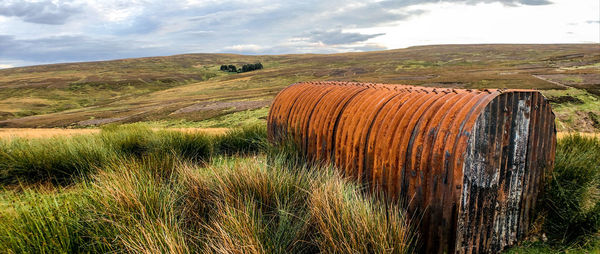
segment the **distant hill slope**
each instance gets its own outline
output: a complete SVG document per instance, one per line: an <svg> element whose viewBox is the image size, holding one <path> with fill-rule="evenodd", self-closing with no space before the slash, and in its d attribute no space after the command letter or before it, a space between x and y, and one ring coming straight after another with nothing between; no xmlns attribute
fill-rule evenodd
<svg viewBox="0 0 600 254"><path fill-rule="evenodd" d="M254 56L227 54L192 54L95 62L44 65L0 70L0 127L76 127L117 122L155 121L198 121L236 112L261 108L268 105L277 92L288 85L298 81L331 80L395 83L429 86L468 88L527 88L540 89L554 101L561 130L593 131L600 128L600 44L536 45L449 45L412 47L403 49L370 52L331 54L264 55ZM261 62L265 69L238 74L219 71L220 65L228 64L240 65Z"/></svg>

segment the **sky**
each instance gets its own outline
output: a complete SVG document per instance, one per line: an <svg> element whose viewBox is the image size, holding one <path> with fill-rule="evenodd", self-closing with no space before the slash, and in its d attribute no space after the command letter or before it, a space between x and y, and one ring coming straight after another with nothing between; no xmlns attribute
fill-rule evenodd
<svg viewBox="0 0 600 254"><path fill-rule="evenodd" d="M373 0L351 1L332 0L274 1L250 0L183 0L179 1L139 0L0 0L0 68L52 63L86 61L193 53L283 54L296 53L330 53L380 50L435 44L518 43L600 43L600 0Z"/></svg>

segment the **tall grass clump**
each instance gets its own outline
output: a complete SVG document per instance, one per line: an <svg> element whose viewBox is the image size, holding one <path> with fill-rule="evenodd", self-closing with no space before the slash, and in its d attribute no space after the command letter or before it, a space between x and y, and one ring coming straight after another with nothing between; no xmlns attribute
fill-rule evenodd
<svg viewBox="0 0 600 254"><path fill-rule="evenodd" d="M309 206L314 226L319 233L316 238L321 253L404 253L409 251L414 237L401 208L397 205L385 206L385 201L371 197L366 197L357 191L356 186L338 181L331 181L320 188L315 190L311 196Z"/></svg>
<svg viewBox="0 0 600 254"><path fill-rule="evenodd" d="M150 253L283 253L350 252L357 253L369 250L386 253L405 253L409 251L411 232L400 206L385 205L384 201L364 194L362 187L341 177L329 168L289 169L285 162L277 160L268 165L264 156L238 158L220 157L203 167L165 155L147 155L141 158L132 158L107 164L89 179L74 186L68 197L63 198L61 192L44 194L44 199L29 198L21 194L12 196L2 193L6 205L11 199L32 200L30 205L23 205L16 209L5 209L0 222L0 243L9 252L35 253L44 252L117 252Z"/></svg>
<svg viewBox="0 0 600 254"><path fill-rule="evenodd" d="M97 166L110 159L116 156L113 150L106 146L103 141L94 137L96 136L77 136L72 138L58 137L43 139L15 139L8 141L0 141L0 183L5 184L14 184L20 181L33 182L49 181L55 183L61 184L71 182L77 175L87 174Z"/></svg>
<svg viewBox="0 0 600 254"><path fill-rule="evenodd" d="M14 253L68 253L91 252L105 252L110 250L110 246L102 243L95 243L94 234L96 221L87 217L88 201L82 193L86 189L69 189L49 190L41 188L28 188L18 192L4 189L0 194L0 244L3 252Z"/></svg>
<svg viewBox="0 0 600 254"><path fill-rule="evenodd" d="M154 130L144 125L136 124L121 126L114 125L105 126L99 134L94 134L71 137L56 137L43 139L14 139L7 141L0 141L0 184L7 184L49 182L64 185L94 173L96 169L118 160L130 158L141 158L148 155L161 154L173 155L182 160L200 164L208 162L212 156L220 154L256 154L267 149L266 132L265 127L255 126L233 129L223 135L212 135L201 132L184 132L173 130Z"/></svg>
<svg viewBox="0 0 600 254"><path fill-rule="evenodd" d="M286 161L286 152L276 153L266 143L264 128L251 128L234 131L220 137L175 132L159 131L134 126L123 129L107 129L95 136L87 136L84 140L108 153L104 158L89 165L88 175L65 187L47 184L49 191L29 185L17 185L0 191L0 245L9 253L123 252L132 253L341 253L353 252L407 253L411 250L413 236L409 222L399 206L388 203L377 195L366 194L363 186L342 177L333 168ZM255 156L228 157L231 155L255 154ZM259 151L270 152L269 159ZM74 139L63 139L69 143Z"/></svg>
<svg viewBox="0 0 600 254"><path fill-rule="evenodd" d="M189 253L185 235L186 231L182 223L181 211L184 207L181 204L182 195L184 186L179 179L175 169L179 163L175 158L163 155L149 155L139 159L132 159L113 162L94 176L90 184L92 188L87 192L90 203L88 214L97 221L101 221L100 228L94 238L99 242L109 242L111 248L117 252L140 253Z"/></svg>
<svg viewBox="0 0 600 254"><path fill-rule="evenodd" d="M195 184L191 186L209 186L197 195L189 195L200 199L190 202L201 206L197 210L206 210L206 203L218 213L207 218L218 218L209 221L204 229L207 240L203 246L211 252L260 253L360 253L368 250L384 253L407 253L411 244L412 236L408 222L399 206L386 205L386 201L364 194L362 187L342 177L330 168L290 168L287 162L279 159L274 159L267 167L264 163L240 163L232 165L223 164L216 170L199 172L208 183Z"/></svg>
<svg viewBox="0 0 600 254"><path fill-rule="evenodd" d="M135 124L130 125L118 126L110 126L103 128L100 137L104 143L122 157L132 156L139 158L145 155L151 154L166 153L173 154L183 159L198 162L207 161L213 153L213 142L216 137L201 133L184 132L169 130L153 130L145 125Z"/></svg>
<svg viewBox="0 0 600 254"><path fill-rule="evenodd" d="M240 155L255 154L266 151L266 150L269 145L266 134L266 125L251 125L243 127L229 130L225 135L217 136L215 140L215 147L216 153L223 155L234 155L238 154Z"/></svg>
<svg viewBox="0 0 600 254"><path fill-rule="evenodd" d="M545 191L541 201L542 209L545 219L543 230L551 241L558 244L584 244L600 231L600 139L578 135L570 135L558 140L555 165L551 180L546 184Z"/></svg>

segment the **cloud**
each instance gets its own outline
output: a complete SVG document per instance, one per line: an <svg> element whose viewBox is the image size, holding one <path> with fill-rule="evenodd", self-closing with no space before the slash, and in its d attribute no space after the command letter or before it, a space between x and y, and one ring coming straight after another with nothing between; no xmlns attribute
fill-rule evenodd
<svg viewBox="0 0 600 254"><path fill-rule="evenodd" d="M160 22L153 18L141 15L140 15L127 22L119 22L115 24L113 30L112 28L112 33L116 35L125 35L146 34L151 33L157 30L161 26Z"/></svg>
<svg viewBox="0 0 600 254"><path fill-rule="evenodd" d="M517 5L515 4L526 5L547 5L552 4L552 2L547 0L502 0L504 1L500 1L500 2L511 5Z"/></svg>
<svg viewBox="0 0 600 254"><path fill-rule="evenodd" d="M314 42L318 42L323 43L327 45L331 45L348 44L358 42L362 42L385 34L384 33L372 34L349 33L345 33L338 29L339 30L321 31L314 31L310 32L307 36L309 41Z"/></svg>
<svg viewBox="0 0 600 254"><path fill-rule="evenodd" d="M483 3L494 3L496 2L501 3L507 6L540 5L548 5L553 3L548 0L407 0L403 1L391 0L386 0L377 3L378 5L385 6L389 8L401 8L406 7L423 4L439 3L443 2L452 3L462 3L472 5Z"/></svg>
<svg viewBox="0 0 600 254"><path fill-rule="evenodd" d="M85 36L53 36L34 39L17 39L12 36L4 35L0 35L0 58L9 60L14 59L39 63L74 61L104 60L120 58L136 57L147 56L149 52L154 52L154 55L162 55L174 53L167 49L149 46L141 47L131 47L137 43L134 41L102 40Z"/></svg>
<svg viewBox="0 0 600 254"><path fill-rule="evenodd" d="M70 2L62 1L53 1L47 0L38 2L22 1L14 1L7 0L0 4L0 16L13 17L17 17L26 22L51 25L57 25L64 24L72 16L80 12L81 11L80 7L75 5Z"/></svg>
<svg viewBox="0 0 600 254"><path fill-rule="evenodd" d="M314 53L331 53L353 51L382 50L386 48L383 41L392 34L403 32L395 30L385 30L423 18L431 8L442 3L452 3L462 6L476 7L480 4L494 3L499 8L515 10L523 6L549 5L558 0L351 0L313 0L299 1L235 0L231 1L207 0L165 1L153 0L0 0L0 59L12 63L45 63L71 61L83 61L130 57L201 52L225 52L251 54Z"/></svg>
<svg viewBox="0 0 600 254"><path fill-rule="evenodd" d="M262 51L266 49L264 46L262 46L254 44L245 44L243 45L238 45L228 46L224 48L225 51L234 52L254 53L257 53Z"/></svg>

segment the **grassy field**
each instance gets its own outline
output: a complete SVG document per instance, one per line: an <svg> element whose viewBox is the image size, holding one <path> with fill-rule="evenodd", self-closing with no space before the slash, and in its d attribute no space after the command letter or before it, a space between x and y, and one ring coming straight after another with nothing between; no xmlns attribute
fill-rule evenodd
<svg viewBox="0 0 600 254"><path fill-rule="evenodd" d="M265 124L270 102L280 90L294 82L316 80L362 81L463 88L518 88L539 89L551 102L557 118L558 142L555 168L551 180L545 184L530 237L507 253L600 253L600 129L600 44L571 44L567 45L462 45L426 46L384 51L322 55L309 54L297 55L249 56L226 54L195 54L95 62L35 66L0 70L0 245L6 253L130 252L138 253L363 253L411 253L420 239L414 221L404 215L404 206L387 202L377 193L365 193L365 187L339 175L333 167L307 165L292 146L273 146L266 141ZM218 71L221 64L242 64L261 62L265 69L237 74Z"/></svg>
<svg viewBox="0 0 600 254"><path fill-rule="evenodd" d="M271 100L281 89L295 82L317 80L333 80L396 83L429 86L470 88L528 88L539 89L552 101L558 120L558 130L592 132L600 130L600 44L542 45L507 45L462 45L424 46L382 51L320 55L316 54L250 56L226 54L194 54L97 62L48 65L0 70L0 126L17 128L59 127L80 128L111 123L151 122L158 127L229 127L264 121ZM238 74L219 71L220 64L241 64L262 62L265 69Z"/></svg>
<svg viewBox="0 0 600 254"><path fill-rule="evenodd" d="M230 129L221 134L195 130L188 131L154 128L146 124L112 125L81 135L2 139L0 143L0 245L9 253L123 252L218 253L364 253L410 253L418 240L414 222L404 215L402 206L392 205L380 199L380 195L365 193L363 186L341 176L332 167L317 167L304 164L292 147L273 147L267 142L264 125ZM556 164L552 180L546 184L531 235L522 245L509 249L507 253L587 253L600 251L600 137L561 134L558 142Z"/></svg>
<svg viewBox="0 0 600 254"><path fill-rule="evenodd" d="M97 134L39 139L15 139L0 144L0 245L9 253L124 252L147 253L187 253L192 252L215 253L341 253L370 251L396 253L410 252L414 236L411 227L401 208L364 193L362 187L340 176L330 168L313 168L288 162L286 154L268 147L265 129L260 126L231 130L221 135L192 132L157 130L138 125L106 128Z"/></svg>

